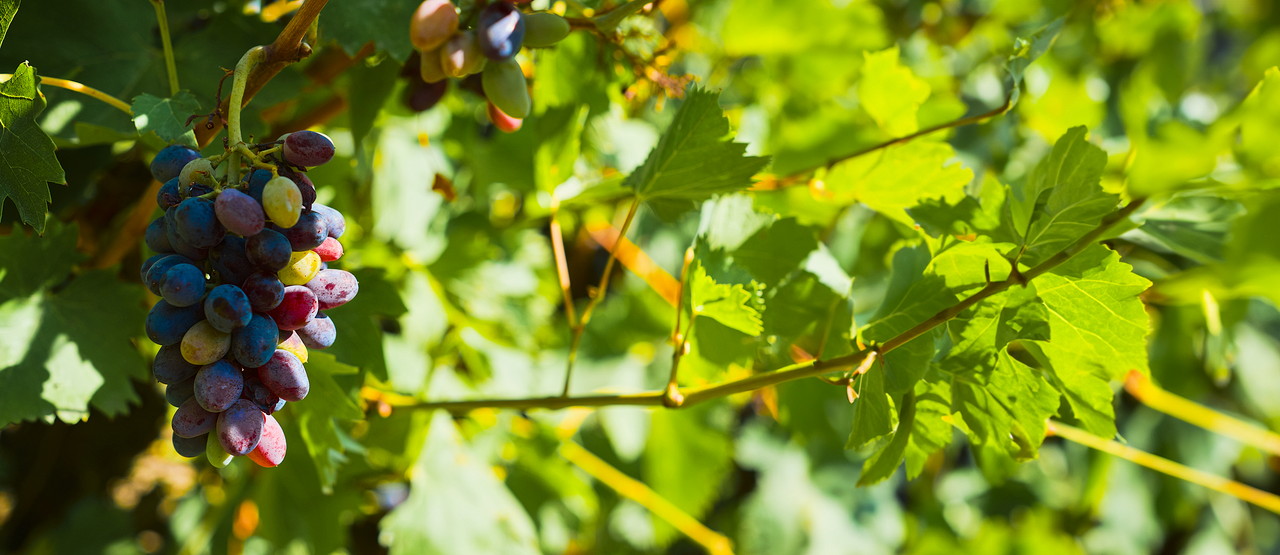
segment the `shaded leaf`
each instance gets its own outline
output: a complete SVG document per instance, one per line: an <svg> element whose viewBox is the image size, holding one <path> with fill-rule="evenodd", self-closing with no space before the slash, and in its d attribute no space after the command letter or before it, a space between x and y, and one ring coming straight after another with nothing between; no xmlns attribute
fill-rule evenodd
<svg viewBox="0 0 1280 555"><path fill-rule="evenodd" d="M65 175L54 151L54 144L37 123L36 119L45 107L45 101L36 88L38 80L34 68L23 62L14 72L13 76L0 85L0 215L4 211L5 199L10 199L16 206L23 222L31 226L38 232L43 233L45 226L45 216L51 199L48 183L66 184Z"/></svg>
<svg viewBox="0 0 1280 555"><path fill-rule="evenodd" d="M201 111L200 103L193 93L184 90L171 98L162 98L145 93L134 98L132 106L133 120L140 134L154 132L165 144L181 144L196 148L195 134L186 124L188 117Z"/></svg>

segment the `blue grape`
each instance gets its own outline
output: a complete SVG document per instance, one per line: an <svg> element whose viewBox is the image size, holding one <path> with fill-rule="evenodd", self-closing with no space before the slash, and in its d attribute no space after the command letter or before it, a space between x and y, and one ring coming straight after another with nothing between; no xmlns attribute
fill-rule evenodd
<svg viewBox="0 0 1280 555"><path fill-rule="evenodd" d="M276 308L284 299L285 287L275 274L254 273L242 283L242 288L249 299L252 309L256 312L267 312Z"/></svg>
<svg viewBox="0 0 1280 555"><path fill-rule="evenodd" d="M288 134L284 139L283 153L285 160L296 166L309 167L319 166L331 160L334 155L334 145L331 139L322 133L308 130L304 130Z"/></svg>
<svg viewBox="0 0 1280 555"><path fill-rule="evenodd" d="M150 166L150 171L154 179L162 183L178 177L181 171L186 164L201 157L198 151L182 145L169 145L157 153Z"/></svg>
<svg viewBox="0 0 1280 555"><path fill-rule="evenodd" d="M270 360L276 349L279 331L274 321L268 316L260 314L253 314L250 323L232 333L231 353L234 359L246 368L257 368L263 366Z"/></svg>
<svg viewBox="0 0 1280 555"><path fill-rule="evenodd" d="M258 269L249 259L246 252L247 240L234 235L227 235L222 243L210 250L211 268L218 273L221 283L232 284L241 284Z"/></svg>
<svg viewBox="0 0 1280 555"><path fill-rule="evenodd" d="M140 281L147 285L147 276L150 269L158 261L170 255L166 253L160 253L150 257L143 262L140 269Z"/></svg>
<svg viewBox="0 0 1280 555"><path fill-rule="evenodd" d="M331 346L336 340L336 328L332 320L322 312L318 312L314 318L304 326L296 331L303 342L308 348L317 349L323 349Z"/></svg>
<svg viewBox="0 0 1280 555"><path fill-rule="evenodd" d="M161 286L164 280L165 273L172 267L179 264L195 264L195 262L189 258L181 255L173 254L175 255L165 255L150 265L144 275L144 282L152 293L157 295L161 294Z"/></svg>
<svg viewBox="0 0 1280 555"><path fill-rule="evenodd" d="M292 254L292 250L289 240L282 234L274 230L266 229L247 240L245 247L246 255L249 261L264 271L274 274L288 265Z"/></svg>
<svg viewBox="0 0 1280 555"><path fill-rule="evenodd" d="M198 322L204 319L204 312L198 304L186 307L176 307L161 299L151 308L146 320L146 332L149 338L155 343L162 346L176 345L182 341L184 335Z"/></svg>
<svg viewBox="0 0 1280 555"><path fill-rule="evenodd" d="M188 438L202 436L212 431L218 418L216 413L210 412L201 407L196 399L192 398L183 403L174 414L171 420L171 425L174 435Z"/></svg>
<svg viewBox="0 0 1280 555"><path fill-rule="evenodd" d="M207 258L208 254L208 249L204 248L198 248L192 245L178 233L174 218L174 213L175 209L171 209L166 212L164 217L166 221L165 225L166 231L166 236L173 251L194 260L203 260Z"/></svg>
<svg viewBox="0 0 1280 555"><path fill-rule="evenodd" d="M246 190L248 195L260 204L262 203L262 196L266 184L273 176L269 170L261 169L254 169L246 179Z"/></svg>
<svg viewBox="0 0 1280 555"><path fill-rule="evenodd" d="M176 177L165 182L157 193L156 201L160 209L165 210L180 203L182 199L178 185L179 179Z"/></svg>
<svg viewBox="0 0 1280 555"><path fill-rule="evenodd" d="M302 362L294 354L284 350L277 349L272 356L268 363L258 369L258 376L261 380L275 395L287 401L300 401L309 393L309 380Z"/></svg>
<svg viewBox="0 0 1280 555"><path fill-rule="evenodd" d="M480 47L485 56L494 61L508 60L515 56L521 48L525 31L524 16L511 2L497 1L489 4L481 11L477 25Z"/></svg>
<svg viewBox="0 0 1280 555"><path fill-rule="evenodd" d="M315 249L329 236L324 217L315 211L311 212L303 212L294 226L279 231L284 235L289 242L293 252L300 252Z"/></svg>
<svg viewBox="0 0 1280 555"><path fill-rule="evenodd" d="M218 244L224 238L226 231L216 217L214 202L200 198L188 198L172 209L172 223L176 228L178 235L184 239L192 246L198 248L209 248Z"/></svg>
<svg viewBox="0 0 1280 555"><path fill-rule="evenodd" d="M208 439L208 434L201 435L193 438L184 438L175 434L172 437L172 442L175 452L184 457L192 458L204 455Z"/></svg>
<svg viewBox="0 0 1280 555"><path fill-rule="evenodd" d="M213 328L225 333L230 333L247 325L252 317L252 308L246 295L237 285L224 284L216 287L207 294L204 304L204 314Z"/></svg>
<svg viewBox="0 0 1280 555"><path fill-rule="evenodd" d="M190 378L167 386L165 393L166 400L171 406L178 407L194 396L194 390L195 376Z"/></svg>
<svg viewBox="0 0 1280 555"><path fill-rule="evenodd" d="M175 384L192 378L198 370L197 366L191 364L184 359L178 345L168 345L160 348L153 362L152 368L155 379L159 382L165 384Z"/></svg>
<svg viewBox="0 0 1280 555"><path fill-rule="evenodd" d="M221 412L232 406L241 395L243 390L243 377L239 368L224 360L220 360L211 364L205 365L197 372L194 382L194 397L201 407L210 412Z"/></svg>
<svg viewBox="0 0 1280 555"><path fill-rule="evenodd" d="M213 192L213 188L211 186L199 183L194 183L189 186L186 194L186 198L191 198L200 197L209 193Z"/></svg>
<svg viewBox="0 0 1280 555"><path fill-rule="evenodd" d="M323 217L328 236L338 239L345 233L346 224L345 219L339 211L326 205L320 204L314 204L311 208L312 211L318 213Z"/></svg>
<svg viewBox="0 0 1280 555"><path fill-rule="evenodd" d="M219 416L216 429L221 446L226 453L237 456L246 455L256 447L261 438L265 421L264 413L249 400L239 399Z"/></svg>
<svg viewBox="0 0 1280 555"><path fill-rule="evenodd" d="M204 297L206 284L204 272L192 264L176 264L165 272L160 288L162 297L173 306L184 307L196 304Z"/></svg>
<svg viewBox="0 0 1280 555"><path fill-rule="evenodd" d="M144 233L144 243L153 251L159 253L166 253L173 252L173 249L169 242L164 218L160 217L150 222Z"/></svg>

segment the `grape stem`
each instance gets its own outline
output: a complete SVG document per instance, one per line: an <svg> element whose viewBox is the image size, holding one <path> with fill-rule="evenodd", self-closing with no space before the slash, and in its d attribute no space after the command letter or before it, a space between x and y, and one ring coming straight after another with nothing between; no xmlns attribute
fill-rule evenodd
<svg viewBox="0 0 1280 555"><path fill-rule="evenodd" d="M177 73L174 53L171 41L164 0L150 0L155 10L162 44L171 96L176 96L180 90L179 82Z"/></svg>
<svg viewBox="0 0 1280 555"><path fill-rule="evenodd" d="M105 103L132 117L133 113L130 105L122 100L104 92L75 81L50 77L39 76L39 84L61 88L89 96ZM12 78L12 74L0 73L0 84Z"/></svg>
<svg viewBox="0 0 1280 555"><path fill-rule="evenodd" d="M240 149L245 147L241 132L241 116L244 98L249 75L253 68L264 59L265 48L261 46L255 46L247 51L237 64L235 70L231 94L229 99L228 126L229 152L227 174L227 183L233 186L239 182Z"/></svg>
<svg viewBox="0 0 1280 555"><path fill-rule="evenodd" d="M880 357L949 321L971 307L1016 285L1024 286L1030 281L1072 258L1102 238L1112 226L1128 218L1146 199L1139 198L1131 201L1103 220L1091 231L1043 262L1021 273L1014 272L1005 280L988 282L982 289L879 345L863 348L853 353L824 360L815 359L794 364L772 371L685 390L683 403L668 408L683 408L711 400L859 366L870 356ZM643 406L663 406L669 403L666 390L624 394L604 394L577 396L562 394L558 396L505 399L488 399L422 402L403 406L414 409L439 409L461 412L484 408L537 409L559 409L571 407L595 407L620 405ZM569 354L572 360L577 342L576 338ZM601 299L601 295L592 299L589 309ZM579 328L585 324L588 315L584 312ZM612 255L606 267L606 278L613 259Z"/></svg>

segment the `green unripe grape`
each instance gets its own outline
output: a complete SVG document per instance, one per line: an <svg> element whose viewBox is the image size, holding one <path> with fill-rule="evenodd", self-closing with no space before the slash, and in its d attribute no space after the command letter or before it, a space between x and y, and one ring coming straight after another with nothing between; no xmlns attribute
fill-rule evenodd
<svg viewBox="0 0 1280 555"><path fill-rule="evenodd" d="M420 73L422 80L428 83L435 83L448 78L442 66L442 54L440 49L436 49L422 52L420 56Z"/></svg>
<svg viewBox="0 0 1280 555"><path fill-rule="evenodd" d="M528 115L531 103L525 78L518 63L513 60L489 63L482 73L482 84L486 97L498 108L504 113L512 117L523 119Z"/></svg>
<svg viewBox="0 0 1280 555"><path fill-rule="evenodd" d="M204 158L198 158L186 164L181 171L179 177L179 193L185 196L191 184L198 183L211 186L214 184L213 167L210 161Z"/></svg>
<svg viewBox="0 0 1280 555"><path fill-rule="evenodd" d="M269 219L279 227L288 228L296 224L300 216L302 205L302 197L301 192L295 183L287 177L279 176L268 181L263 190L262 201L264 211Z"/></svg>
<svg viewBox="0 0 1280 555"><path fill-rule="evenodd" d="M476 36L473 31L468 30L457 34L450 38L442 47L440 51L442 71L448 76L457 78L476 73L482 70L487 59L484 55Z"/></svg>
<svg viewBox="0 0 1280 555"><path fill-rule="evenodd" d="M525 33L523 41L523 45L527 47L546 47L554 45L565 38L571 30L569 22L561 16L547 12L538 12L525 15Z"/></svg>
<svg viewBox="0 0 1280 555"><path fill-rule="evenodd" d="M224 358L230 349L231 335L218 330L212 326L208 320L202 320L190 328L183 337L180 346L180 352L185 360L194 365L208 365Z"/></svg>
<svg viewBox="0 0 1280 555"><path fill-rule="evenodd" d="M206 456L212 466L216 468L224 468L233 460L233 456L225 452L217 436L217 432L215 431L208 434L208 439L206 445Z"/></svg>

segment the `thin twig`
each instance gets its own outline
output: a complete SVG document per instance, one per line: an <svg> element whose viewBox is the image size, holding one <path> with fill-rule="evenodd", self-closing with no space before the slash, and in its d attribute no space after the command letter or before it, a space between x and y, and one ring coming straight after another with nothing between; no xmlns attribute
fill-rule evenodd
<svg viewBox="0 0 1280 555"><path fill-rule="evenodd" d="M561 397L568 397L574 365L583 334L595 309L605 297L609 286L611 274L616 262L617 248L611 250L602 275L600 282L577 323L572 329L572 336L569 354L567 360L565 378ZM637 198L632 201L629 211L619 232L619 243L624 239L634 219L641 202Z"/></svg>
<svg viewBox="0 0 1280 555"><path fill-rule="evenodd" d="M549 231L554 255L559 285L561 289L567 321L571 328L577 326L577 316L572 297L570 280L562 230L558 220L559 202L558 197L552 191L551 199Z"/></svg>
<svg viewBox="0 0 1280 555"><path fill-rule="evenodd" d="M175 60L167 18L164 0L150 0L153 5L155 11L162 43L163 52L170 91L170 96L176 96L180 90L179 81L177 73Z"/></svg>
<svg viewBox="0 0 1280 555"><path fill-rule="evenodd" d="M956 317L965 310L1016 285L1023 285L1063 263L1093 244L1117 223L1125 219L1143 203L1145 199L1135 199L1104 219L1091 231L1040 264L1024 272L1013 272L1004 280L989 283L979 291L930 317L878 346L867 347L850 354L825 360L815 360L796 363L774 371L684 390L685 400L679 407L689 407L705 401L828 373L845 368L858 367L873 353L880 357ZM513 399L484 399L461 401L442 401L418 403L405 408L438 409L462 412L480 408L553 409L572 407L627 405L662 406L666 391L649 391L640 393L591 395L575 397L566 396Z"/></svg>
<svg viewBox="0 0 1280 555"><path fill-rule="evenodd" d="M668 381L664 391L664 405L671 407L677 407L685 401L678 387L678 374L680 362L689 347L688 339L693 330L697 312L692 313L686 330L681 333L681 324L686 286L689 268L693 260L694 254L693 247L686 249L682 265L681 278L675 304L675 323L673 327L671 340L674 347L671 368Z"/></svg>
<svg viewBox="0 0 1280 555"><path fill-rule="evenodd" d="M39 84L61 88L86 95L106 103L132 117L133 113L129 104L107 93L75 81L50 77L39 76ZM13 74L0 73L0 84L12 78Z"/></svg>
<svg viewBox="0 0 1280 555"><path fill-rule="evenodd" d="M1280 457L1280 435L1267 429L1216 411L1170 392L1156 385L1145 375L1133 369L1128 375L1125 381L1125 389L1134 397L1148 407L1173 417L1221 435L1226 436Z"/></svg>

